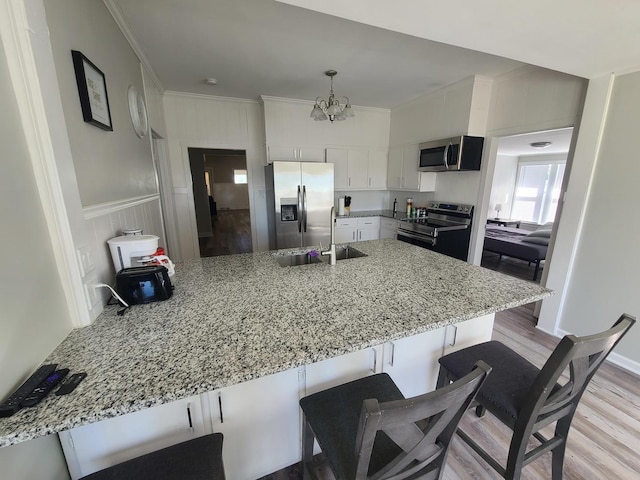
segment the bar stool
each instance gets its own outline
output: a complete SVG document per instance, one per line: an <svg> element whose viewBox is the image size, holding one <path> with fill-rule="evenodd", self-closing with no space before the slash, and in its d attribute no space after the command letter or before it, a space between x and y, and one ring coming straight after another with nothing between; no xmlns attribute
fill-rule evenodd
<svg viewBox="0 0 640 480"><path fill-rule="evenodd" d="M124 462L83 477L79 480L219 480L225 480L222 458L223 435L219 433L214 433L186 441Z"/></svg>
<svg viewBox="0 0 640 480"><path fill-rule="evenodd" d="M440 358L439 388L461 377L469 367L481 359L492 365L493 369L491 376L478 393L475 400L478 405L476 412L478 416L483 416L486 409L513 431L506 468L501 465L464 432L458 428L457 433L477 454L506 479L520 480L522 468L548 451L552 451L552 480L562 480L566 441L574 413L589 382L607 356L635 322L635 317L623 314L609 330L591 336L577 337L569 334L561 340L543 367L539 369L509 348L497 341L491 341L463 349ZM553 438L548 439L539 433L541 429L557 421ZM527 452L527 445L532 436L541 444ZM565 382L559 378L569 368L569 380Z"/></svg>
<svg viewBox="0 0 640 480"><path fill-rule="evenodd" d="M315 436L337 480L426 478L441 479L443 473L450 440L460 419L492 368L480 361L472 371L456 382L436 391L406 399L386 372L371 376L328 389L299 400L304 416L303 449L303 479L316 478L310 467Z"/></svg>

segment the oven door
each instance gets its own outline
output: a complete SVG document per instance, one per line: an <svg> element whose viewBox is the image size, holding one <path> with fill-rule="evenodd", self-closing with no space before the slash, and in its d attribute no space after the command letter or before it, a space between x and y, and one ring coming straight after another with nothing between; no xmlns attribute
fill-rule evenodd
<svg viewBox="0 0 640 480"><path fill-rule="evenodd" d="M426 235L412 231L407 230L400 227L397 231L397 239L401 241L425 248L432 250L436 250L435 249L437 242L437 237Z"/></svg>

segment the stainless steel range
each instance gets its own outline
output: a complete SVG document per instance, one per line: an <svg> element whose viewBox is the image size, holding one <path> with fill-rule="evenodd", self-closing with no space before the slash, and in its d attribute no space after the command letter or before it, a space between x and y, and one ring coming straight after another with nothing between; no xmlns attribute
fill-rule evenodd
<svg viewBox="0 0 640 480"><path fill-rule="evenodd" d="M426 218L402 219L397 232L397 239L409 243L427 248L446 255L466 261L468 257L472 220L474 207L470 205L433 201L428 205Z"/></svg>

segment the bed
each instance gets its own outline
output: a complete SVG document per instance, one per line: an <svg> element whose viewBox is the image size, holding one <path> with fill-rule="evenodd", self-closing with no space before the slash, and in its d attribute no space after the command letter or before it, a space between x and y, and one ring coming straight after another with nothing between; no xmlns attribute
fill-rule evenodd
<svg viewBox="0 0 640 480"><path fill-rule="evenodd" d="M490 252L511 257L536 264L532 280L536 281L540 267L540 262L545 259L547 252L548 244L551 232L551 225L547 224L534 231L529 231L517 228L505 227L494 225L487 225L485 233L484 250Z"/></svg>

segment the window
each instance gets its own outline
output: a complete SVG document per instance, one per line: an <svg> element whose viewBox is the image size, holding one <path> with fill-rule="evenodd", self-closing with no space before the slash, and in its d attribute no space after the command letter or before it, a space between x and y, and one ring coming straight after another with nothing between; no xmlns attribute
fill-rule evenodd
<svg viewBox="0 0 640 480"><path fill-rule="evenodd" d="M554 162L537 160L533 161L520 160L518 168L518 172L511 214L511 218L515 218L540 224L554 221L560 194L563 176L565 171L565 163L558 161Z"/></svg>
<svg viewBox="0 0 640 480"><path fill-rule="evenodd" d="M237 184L247 184L247 170L245 169L234 169L234 183Z"/></svg>

